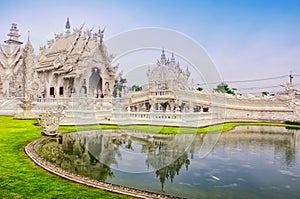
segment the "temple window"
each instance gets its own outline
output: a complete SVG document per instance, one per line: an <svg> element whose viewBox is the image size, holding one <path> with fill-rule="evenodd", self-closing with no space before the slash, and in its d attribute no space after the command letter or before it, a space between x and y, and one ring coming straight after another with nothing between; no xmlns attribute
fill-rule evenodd
<svg viewBox="0 0 300 199"><path fill-rule="evenodd" d="M203 107L203 112L208 112L209 110L209 108L207 107Z"/></svg>
<svg viewBox="0 0 300 199"><path fill-rule="evenodd" d="M54 87L50 87L50 96L53 96L54 94Z"/></svg>
<svg viewBox="0 0 300 199"><path fill-rule="evenodd" d="M59 87L59 94L60 96L64 95L64 87Z"/></svg>

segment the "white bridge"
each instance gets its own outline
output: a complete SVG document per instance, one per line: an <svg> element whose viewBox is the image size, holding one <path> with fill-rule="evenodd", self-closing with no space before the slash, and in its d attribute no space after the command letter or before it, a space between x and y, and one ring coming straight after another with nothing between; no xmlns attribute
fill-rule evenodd
<svg viewBox="0 0 300 199"><path fill-rule="evenodd" d="M60 125L79 125L102 124L127 125L134 125L138 124L143 125L177 126L180 127L200 127L227 121L272 121L276 122L293 121L300 121L300 104L298 99L289 97L288 95L281 95L270 97L247 97L224 95L216 93L199 92L191 91L178 91L176 96L172 91L166 91L146 92L142 91L133 93L122 98L95 98L83 96L79 97L63 98L39 98L34 100L35 106L33 110L37 115L43 113L56 107L60 104L67 103L68 107L64 112L65 116ZM175 108L176 104L169 110L159 110L147 109L147 107L143 107L141 102L150 101L152 100L161 103L168 99L176 99L187 106L181 110ZM20 99L16 98L10 99L2 99L0 102L0 115L15 115L22 111L18 104ZM139 108L133 110L134 106Z"/></svg>

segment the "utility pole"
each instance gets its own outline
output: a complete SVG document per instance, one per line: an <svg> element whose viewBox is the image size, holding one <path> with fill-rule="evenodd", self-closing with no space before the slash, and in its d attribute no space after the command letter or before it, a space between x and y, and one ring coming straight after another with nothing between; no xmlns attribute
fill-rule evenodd
<svg viewBox="0 0 300 199"><path fill-rule="evenodd" d="M294 78L292 74L292 71L290 71L289 80L290 78L290 84L292 85L293 78Z"/></svg>

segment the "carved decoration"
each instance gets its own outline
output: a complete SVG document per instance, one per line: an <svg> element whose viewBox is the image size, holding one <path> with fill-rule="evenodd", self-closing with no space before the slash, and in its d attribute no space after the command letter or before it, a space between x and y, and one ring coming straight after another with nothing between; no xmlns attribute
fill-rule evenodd
<svg viewBox="0 0 300 199"><path fill-rule="evenodd" d="M57 135L57 131L59 127L60 122L64 117L65 116L63 112L68 107L66 103L65 104L61 104L57 106L54 110L50 110L43 114L38 118L38 120L40 127L42 133L46 135L51 136Z"/></svg>

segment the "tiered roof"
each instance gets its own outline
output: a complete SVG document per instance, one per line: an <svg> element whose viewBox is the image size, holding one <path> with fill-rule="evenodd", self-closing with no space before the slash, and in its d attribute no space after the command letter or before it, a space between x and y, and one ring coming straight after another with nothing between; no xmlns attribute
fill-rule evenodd
<svg viewBox="0 0 300 199"><path fill-rule="evenodd" d="M9 44L13 44L20 45L24 42L19 41L19 38L20 36L18 32L19 31L17 27L17 24L13 23L10 30L10 31L9 35L8 33L9 39L5 41L5 43Z"/></svg>
<svg viewBox="0 0 300 199"><path fill-rule="evenodd" d="M97 33L93 33L91 28L91 30L82 31L83 26L79 29L74 29L72 33L70 30L70 23L67 19L66 29L68 30L64 33L58 34L55 35L55 39L48 41L47 46L45 46L40 48L41 52L38 61L39 63L36 69L38 72L49 71L55 71L55 74L62 74L65 78L72 77L76 77L76 70L82 67L86 66L86 62L94 53L98 46L99 50L103 51L102 55L102 62L109 62L111 61L106 52L104 44L102 43L103 31L99 30Z"/></svg>
<svg viewBox="0 0 300 199"><path fill-rule="evenodd" d="M17 24L12 24L12 26L8 35L10 38L4 42L7 44L4 44L0 45L0 74L2 74L2 76L9 76L16 73L18 70L21 64L22 58L22 51L21 44L24 43L18 40L19 36L18 31Z"/></svg>
<svg viewBox="0 0 300 199"><path fill-rule="evenodd" d="M16 82L15 80L20 68L21 68L22 62L22 58L23 50L20 45L24 42L19 41L19 36L18 31L17 24L12 24L9 35L9 39L4 42L7 44L1 44L0 46L0 93L4 93L5 95L9 95L9 90L13 90L12 85L9 85L9 82Z"/></svg>

